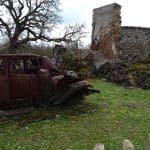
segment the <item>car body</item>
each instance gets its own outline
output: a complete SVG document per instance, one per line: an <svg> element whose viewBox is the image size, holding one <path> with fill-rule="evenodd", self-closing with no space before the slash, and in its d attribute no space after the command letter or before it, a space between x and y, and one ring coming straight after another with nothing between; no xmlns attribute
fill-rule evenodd
<svg viewBox="0 0 150 150"><path fill-rule="evenodd" d="M0 57L0 109L29 106L34 106L44 104L55 104L53 105L63 104L69 101L69 99L77 94L81 96L91 93L96 91L92 89L91 85L90 85L81 78L76 76L69 75L65 72L62 72L53 65L48 57L31 54L1 54Z"/></svg>

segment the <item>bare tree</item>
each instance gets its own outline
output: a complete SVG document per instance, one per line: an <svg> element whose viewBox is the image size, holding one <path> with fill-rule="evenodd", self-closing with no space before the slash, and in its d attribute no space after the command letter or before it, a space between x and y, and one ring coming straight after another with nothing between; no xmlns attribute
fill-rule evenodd
<svg viewBox="0 0 150 150"><path fill-rule="evenodd" d="M80 39L84 33L82 31L83 25L79 25L71 26L67 27L65 33L63 34L65 35L60 38L52 38L50 37L50 33L55 26L55 25L61 21L61 18L59 14L60 10L59 9L59 0L0 0L0 31L4 37L5 35L9 41L9 52L11 53L15 53L17 48L21 45L31 41L36 41L40 39L41 40L49 42L54 41L58 42L60 41L64 41L66 42L80 40Z"/></svg>
<svg viewBox="0 0 150 150"><path fill-rule="evenodd" d="M30 41L35 41L39 39L44 40L48 40L48 38L46 35L47 32L51 31L55 24L59 22L60 20L58 5L59 4L59 0L12 0L0 0L0 26L1 32L2 34L7 36L9 41L9 52L15 52L15 51L18 47L19 46L26 43Z"/></svg>
<svg viewBox="0 0 150 150"><path fill-rule="evenodd" d="M87 34L88 33L84 31L85 27L85 25L83 24L77 24L73 25L70 25L66 26L64 30L65 30L63 38L66 42L74 42L79 44L82 43L82 38L84 38Z"/></svg>

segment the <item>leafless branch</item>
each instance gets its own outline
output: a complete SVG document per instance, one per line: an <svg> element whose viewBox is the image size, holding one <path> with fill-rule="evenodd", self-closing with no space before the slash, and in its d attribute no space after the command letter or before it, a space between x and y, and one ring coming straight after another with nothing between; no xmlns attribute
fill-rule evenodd
<svg viewBox="0 0 150 150"><path fill-rule="evenodd" d="M6 10L4 11L0 11L0 31L2 34L6 34L9 40L10 45L9 50L12 51L16 49L21 45L31 41L36 41L40 39L40 40L48 42L54 41L58 42L62 41L67 42L74 42L79 41L85 36L85 32L83 32L84 26L85 25L81 25L77 24L73 26L70 25L65 28L65 31L63 36L59 38L54 38L50 37L50 32L56 24L60 22L61 18L59 15L60 10L59 9L59 0L0 0L0 10Z"/></svg>

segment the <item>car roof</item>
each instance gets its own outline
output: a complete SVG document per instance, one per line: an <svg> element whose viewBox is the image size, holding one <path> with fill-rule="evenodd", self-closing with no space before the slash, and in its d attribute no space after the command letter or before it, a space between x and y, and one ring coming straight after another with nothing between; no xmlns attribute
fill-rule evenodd
<svg viewBox="0 0 150 150"><path fill-rule="evenodd" d="M20 58L33 57L39 57L39 55L33 54L0 54L0 57L7 57L11 58L9 57L14 58L12 57L16 58L16 57Z"/></svg>

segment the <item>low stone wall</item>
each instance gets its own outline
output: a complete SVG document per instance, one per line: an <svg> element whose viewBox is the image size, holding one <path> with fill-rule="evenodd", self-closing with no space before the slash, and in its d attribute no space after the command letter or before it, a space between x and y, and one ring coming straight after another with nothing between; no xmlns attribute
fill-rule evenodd
<svg viewBox="0 0 150 150"><path fill-rule="evenodd" d="M135 146L134 145L130 140L126 139L123 141L122 148L119 149L122 150L120 149L126 150L135 150ZM105 148L104 144L99 143L95 144L95 145L93 150L105 150ZM150 133L148 136L148 141L147 139L145 147L143 147L143 149L148 150L150 150Z"/></svg>
<svg viewBox="0 0 150 150"><path fill-rule="evenodd" d="M134 150L134 146L131 141L126 139L126 140L123 141L123 150ZM100 143L96 144L93 150L105 150L105 148L104 144L103 144Z"/></svg>

